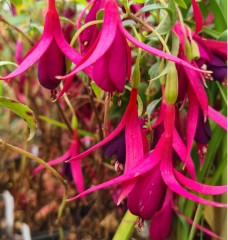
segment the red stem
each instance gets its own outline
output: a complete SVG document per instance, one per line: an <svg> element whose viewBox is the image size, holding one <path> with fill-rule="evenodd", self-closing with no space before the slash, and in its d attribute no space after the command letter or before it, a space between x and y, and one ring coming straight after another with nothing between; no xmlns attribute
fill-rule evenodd
<svg viewBox="0 0 228 240"><path fill-rule="evenodd" d="M51 11L49 10L54 10L55 12L56 8L55 0L48 0L48 10Z"/></svg>

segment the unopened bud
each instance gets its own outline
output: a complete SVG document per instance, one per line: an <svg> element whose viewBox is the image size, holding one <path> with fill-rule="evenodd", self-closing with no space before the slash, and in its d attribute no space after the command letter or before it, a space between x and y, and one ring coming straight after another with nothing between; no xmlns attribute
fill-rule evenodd
<svg viewBox="0 0 228 240"><path fill-rule="evenodd" d="M190 62L191 61L192 61L193 58L192 53L192 48L190 43L188 39L185 39L185 54Z"/></svg>
<svg viewBox="0 0 228 240"><path fill-rule="evenodd" d="M174 63L173 62L171 68L166 77L165 94L165 98L168 104L174 104L176 102L178 94L178 74Z"/></svg>
<svg viewBox="0 0 228 240"><path fill-rule="evenodd" d="M159 73L160 75L163 71L165 67L164 60L165 59L162 59L159 66ZM165 83L165 75L163 75L159 78L160 80L160 82L163 86Z"/></svg>
<svg viewBox="0 0 228 240"><path fill-rule="evenodd" d="M193 39L191 42L192 55L193 59L197 59L196 60L200 58L200 54L199 49L197 44Z"/></svg>

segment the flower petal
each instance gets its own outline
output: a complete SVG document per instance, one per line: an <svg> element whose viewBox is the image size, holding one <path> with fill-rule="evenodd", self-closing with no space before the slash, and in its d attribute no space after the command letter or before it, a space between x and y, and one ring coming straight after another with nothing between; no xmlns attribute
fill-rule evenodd
<svg viewBox="0 0 228 240"><path fill-rule="evenodd" d="M107 1L105 5L105 12L103 25L100 33L98 37L99 41L95 41L93 45L91 46L93 49L92 54L91 51L87 52L82 60L83 61L77 65L68 75L59 77L59 79L64 79L73 75L74 75L80 71L84 70L86 68L91 65L104 55L107 50L109 49L113 42L116 34L117 24L117 14L119 17L118 9L116 9L116 3L112 1Z"/></svg>
<svg viewBox="0 0 228 240"><path fill-rule="evenodd" d="M96 149L102 146L103 146L110 141L120 133L124 128L126 124L126 123L129 119L129 115L131 111L132 107L133 106L135 105L137 96L137 91L136 89L132 89L130 98L128 106L122 118L122 119L116 129L109 135L104 139L96 144L92 147L84 152L80 154L76 157L69 159L69 161L71 161L84 158L85 157Z"/></svg>
<svg viewBox="0 0 228 240"><path fill-rule="evenodd" d="M165 200L161 209L155 213L151 221L149 229L150 233L151 239L155 240L159 240L168 239L169 235L170 236L172 229L172 191L169 189L167 189L166 194Z"/></svg>
<svg viewBox="0 0 228 240"><path fill-rule="evenodd" d="M190 156L191 151L195 135L197 126L199 111L199 106L195 95L191 86L189 86L188 89L188 95L189 103L188 108L187 125L186 130L187 138L186 157L186 162L187 162Z"/></svg>
<svg viewBox="0 0 228 240"><path fill-rule="evenodd" d="M194 163L191 157L189 158L187 162L186 161L186 149L185 145L182 141L176 129L174 129L173 134L173 141L172 145L175 151L178 155L179 156L181 161L184 163L189 174L192 179L196 179L196 175Z"/></svg>
<svg viewBox="0 0 228 240"><path fill-rule="evenodd" d="M202 70L193 66L189 63L178 58L172 55L166 53L162 51L152 47L137 40L132 36L128 33L122 25L121 21L119 21L118 24L120 30L126 38L136 46L139 47L147 52L165 59L176 63L188 68L189 69L199 72L206 72Z"/></svg>
<svg viewBox="0 0 228 240"><path fill-rule="evenodd" d="M35 46L29 51L21 63L18 68L17 68L11 73L5 77L1 77L0 79L5 80L13 78L23 73L24 72L29 68L36 62L40 59L40 58L45 52L49 46L53 38L53 29L52 31L53 26L52 15L53 17L53 12L47 12L45 22L44 31L42 36Z"/></svg>
<svg viewBox="0 0 228 240"><path fill-rule="evenodd" d="M227 192L227 186L212 186L200 183L187 177L186 177L178 171L174 169L174 174L177 180L186 187L189 188L189 189L202 194L213 195L217 195L222 194Z"/></svg>
<svg viewBox="0 0 228 240"><path fill-rule="evenodd" d="M204 199L193 194L189 192L180 185L176 179L173 172L172 161L172 153L171 151L167 151L166 156L163 158L160 166L161 172L163 179L170 189L174 192L186 198L198 203L218 207L227 207L227 204L221 203L216 202Z"/></svg>
<svg viewBox="0 0 228 240"><path fill-rule="evenodd" d="M197 3L196 4L196 0L192 0L192 5L193 9L194 19L196 23L196 31L195 29L196 34L200 32L202 30L203 24L203 19L201 11Z"/></svg>
<svg viewBox="0 0 228 240"><path fill-rule="evenodd" d="M70 148L65 154L53 160L51 160L48 162L46 163L50 166L54 166L61 163L65 161L71 157L71 153ZM40 171L44 169L45 169L45 167L41 165L34 169L33 173L32 171L32 176L33 176L39 172Z"/></svg>
<svg viewBox="0 0 228 240"><path fill-rule="evenodd" d="M214 238L222 240L223 238L220 237L211 231L206 228L205 228L198 224L194 223L194 221L183 214L184 213L179 212L175 207L174 210L176 213L178 215L184 218L187 223L188 221L188 223L193 225L197 227L196 228L202 231L208 235Z"/></svg>
<svg viewBox="0 0 228 240"><path fill-rule="evenodd" d="M212 108L213 107L208 106L208 117L211 119L217 124L225 130L227 130L227 118L219 112Z"/></svg>

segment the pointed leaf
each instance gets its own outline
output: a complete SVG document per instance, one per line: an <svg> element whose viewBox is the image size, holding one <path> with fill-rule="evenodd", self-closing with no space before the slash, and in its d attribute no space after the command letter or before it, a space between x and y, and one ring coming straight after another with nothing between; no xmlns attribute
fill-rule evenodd
<svg viewBox="0 0 228 240"><path fill-rule="evenodd" d="M30 130L30 134L29 135L28 140L32 140L31 139L34 135L37 127L35 118L32 110L25 105L16 101L7 98L1 97L0 98L0 107L4 107L7 108L15 113L26 121L28 125Z"/></svg>

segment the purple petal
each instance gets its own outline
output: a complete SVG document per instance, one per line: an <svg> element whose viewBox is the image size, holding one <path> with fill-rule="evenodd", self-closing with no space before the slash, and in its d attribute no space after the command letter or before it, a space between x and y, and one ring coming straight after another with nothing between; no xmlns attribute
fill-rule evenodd
<svg viewBox="0 0 228 240"><path fill-rule="evenodd" d="M69 161L80 159L84 158L86 156L92 152L96 149L103 146L113 139L123 130L125 126L127 121L129 121L129 113L131 112L132 106L134 106L136 101L137 95L137 91L136 89L132 89L129 103L127 108L122 118L122 119L116 129L109 135L104 139L89 149L84 152L80 154L76 157L69 159Z"/></svg>
<svg viewBox="0 0 228 240"><path fill-rule="evenodd" d="M105 54L112 44L114 40L116 34L117 24L117 16L119 16L118 10L116 7L116 3L112 1L107 1L105 7L105 12L103 25L97 41L95 42L94 43L92 47L92 51L90 51L91 49L85 54L80 64L74 68L71 73L65 76L59 77L60 79L64 79L73 75L86 68L91 65L99 59Z"/></svg>
<svg viewBox="0 0 228 240"><path fill-rule="evenodd" d="M170 146L170 139L169 139L163 134L160 139L157 145L156 149L149 153L141 160L139 164L128 172L123 174L123 175L111 180L94 187L93 187L74 197L70 199L68 199L68 201L72 201L77 199L83 196L98 190L108 187L112 186L112 185L127 181L137 177L149 171L157 165L160 161L163 156L164 152L166 151L166 147L169 143Z"/></svg>
<svg viewBox="0 0 228 240"><path fill-rule="evenodd" d="M115 38L113 44L109 50L110 52L109 72L112 83L114 84L116 88L119 92L123 92L124 90L125 82L127 77L128 69L128 56L127 43L125 39L119 30L117 29Z"/></svg>
<svg viewBox="0 0 228 240"><path fill-rule="evenodd" d="M42 36L35 46L29 51L24 59L21 63L18 68L17 68L11 73L5 77L1 77L2 80L5 80L13 78L21 74L27 70L29 68L36 62L40 59L40 58L45 52L48 48L53 38L53 29L52 31L53 25L52 19L53 15L53 12L47 12L45 22L44 31Z"/></svg>
<svg viewBox="0 0 228 240"><path fill-rule="evenodd" d="M159 211L155 213L151 221L149 229L151 238L154 240L161 240L168 239L169 235L170 236L172 229L172 221L173 217L172 210L172 192L168 189L167 188L165 200L162 207Z"/></svg>
<svg viewBox="0 0 228 240"><path fill-rule="evenodd" d="M57 13L53 15L53 20L52 18L53 24L53 32L56 42L61 50L74 64L78 64L81 61L82 57L76 50L71 47L65 39L62 33L59 17ZM89 67L85 69L85 73L90 77L92 77L92 67ZM58 74L61 75L63 74Z"/></svg>
<svg viewBox="0 0 228 240"><path fill-rule="evenodd" d="M53 39L49 47L42 56L39 60L38 67L38 79L42 86L48 89L54 89L59 85L61 81L55 78L56 76L65 74L66 70L65 58L62 52L59 48L54 39Z"/></svg>
<svg viewBox="0 0 228 240"><path fill-rule="evenodd" d="M157 165L151 170L145 174L143 176L139 177L136 185L130 193L129 193L127 202L128 208L133 214L139 216L144 219L146 220L150 220L152 218L156 211L158 211L161 207L162 206L165 195L166 186L163 181L160 172L159 165Z"/></svg>

